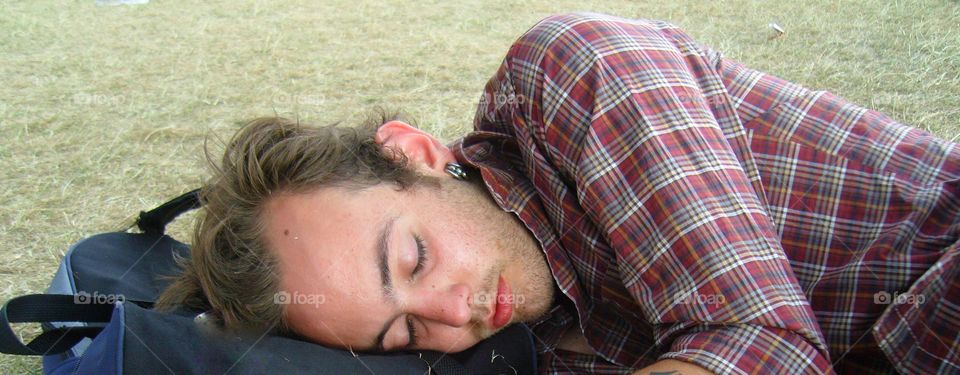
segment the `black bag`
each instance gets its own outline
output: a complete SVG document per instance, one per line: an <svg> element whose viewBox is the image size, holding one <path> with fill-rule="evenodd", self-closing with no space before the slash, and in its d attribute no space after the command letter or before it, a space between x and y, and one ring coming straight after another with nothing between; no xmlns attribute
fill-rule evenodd
<svg viewBox="0 0 960 375"><path fill-rule="evenodd" d="M463 374L527 374L536 372L536 354L531 332L522 324L515 325L463 352L452 354L427 351L378 355L356 354L286 337L267 335L249 337L212 331L195 322L196 312L159 313L150 309L152 303L179 270L174 261L174 254L188 257L189 247L164 234L165 226L180 214L200 206L196 189L153 210L141 213L137 223L142 233L114 232L95 235L75 243L65 256L46 294L27 295L8 300L0 310L0 352L21 355L42 355L44 374L84 374L161 373L165 374L286 373ZM13 331L10 323L39 322L45 331L25 346Z"/></svg>

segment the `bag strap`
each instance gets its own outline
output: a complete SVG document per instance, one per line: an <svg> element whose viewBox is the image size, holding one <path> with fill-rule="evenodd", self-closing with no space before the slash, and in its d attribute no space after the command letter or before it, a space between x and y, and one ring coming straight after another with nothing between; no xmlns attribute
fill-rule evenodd
<svg viewBox="0 0 960 375"><path fill-rule="evenodd" d="M85 337L95 337L110 319L114 306L110 304L76 304L73 295L52 295L34 294L17 297L8 301L0 310L0 352L21 355L45 355L59 353L68 350ZM10 323L29 323L74 322L73 321L90 323L83 327L64 327L46 331L34 339L28 344L24 344L13 331Z"/></svg>
<svg viewBox="0 0 960 375"><path fill-rule="evenodd" d="M61 353L71 349L82 339L96 337L111 319L115 304L87 299L79 301L77 295L37 294L18 296L6 302L0 310L0 352L19 355L45 355ZM11 323L51 323L54 322L73 322L86 323L86 326L64 326L46 330L27 344L23 343L11 327ZM125 300L146 307L153 304L149 302Z"/></svg>
<svg viewBox="0 0 960 375"><path fill-rule="evenodd" d="M198 208L202 205L199 194L201 189L195 189L179 196L149 211L141 211L136 222L137 227L144 233L160 235L164 234L166 225L173 221L177 216L194 209Z"/></svg>

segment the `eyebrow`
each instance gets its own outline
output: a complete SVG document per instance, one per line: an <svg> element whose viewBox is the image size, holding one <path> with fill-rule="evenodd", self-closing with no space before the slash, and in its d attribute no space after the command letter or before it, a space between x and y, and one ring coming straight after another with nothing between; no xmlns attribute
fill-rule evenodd
<svg viewBox="0 0 960 375"><path fill-rule="evenodd" d="M392 279L388 259L388 242L397 217L394 216L387 219L383 224L380 229L376 244L377 260L377 266L380 272L382 293L389 302L395 305L396 301L395 295L393 291ZM394 317L385 322L381 330L375 340L373 347L377 352L385 352L384 341L385 336L396 317Z"/></svg>

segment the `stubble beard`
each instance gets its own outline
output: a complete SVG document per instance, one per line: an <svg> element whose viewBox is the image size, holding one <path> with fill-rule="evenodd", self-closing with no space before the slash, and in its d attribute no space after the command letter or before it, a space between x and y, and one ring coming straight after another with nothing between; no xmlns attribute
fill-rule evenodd
<svg viewBox="0 0 960 375"><path fill-rule="evenodd" d="M483 286L494 288L488 292L495 296L499 277L505 270L512 269L516 272L515 279L508 279L511 285L515 304L512 323L531 323L537 321L548 312L554 298L554 280L539 242L530 232L516 214L504 211L497 204L478 178L468 182L458 181L448 183L457 184L452 190L459 190L455 194L464 199L459 203L469 208L467 212L476 212L480 229L495 236L492 240L496 247L499 257L487 273L483 281ZM482 338L494 334L484 326Z"/></svg>
<svg viewBox="0 0 960 375"><path fill-rule="evenodd" d="M493 289L482 291L487 295L495 298L504 298L497 295L497 288L500 276L512 265L514 269L526 271L517 278L508 279L512 287L513 316L510 323L531 323L537 321L548 312L554 297L554 282L543 254L535 240L535 246L523 246L519 243L509 244L513 242L522 242L515 240L500 241L504 238L524 238L528 234L520 233L516 236L501 230L502 237L495 242L504 256L487 271L482 281L482 285ZM483 322L477 325L477 337L484 339L492 336L507 326L492 330ZM496 301L492 305L495 309Z"/></svg>
<svg viewBox="0 0 960 375"><path fill-rule="evenodd" d="M433 180L432 187L437 189L435 199L443 200L461 212L469 213L472 217L471 221L480 235L487 237L489 245L496 248L496 260L485 272L480 287L493 289L476 291L496 297L499 275L512 270L512 276L507 278L511 286L514 300L514 313L510 323L532 323L538 320L548 312L554 299L555 282L539 242L516 215L501 208L486 189L482 180L475 173L470 180L460 181L445 178ZM487 326L485 321L474 321L472 332L479 339L488 338L504 328L493 330Z"/></svg>
<svg viewBox="0 0 960 375"><path fill-rule="evenodd" d="M535 245L532 249L521 247L516 252L517 262L522 265L519 269L528 271L524 274L526 279L519 287L514 289L514 296L517 302L522 302L516 304L516 311L515 322L532 323L538 320L547 313L554 298L554 281L545 257L538 242L534 241Z"/></svg>

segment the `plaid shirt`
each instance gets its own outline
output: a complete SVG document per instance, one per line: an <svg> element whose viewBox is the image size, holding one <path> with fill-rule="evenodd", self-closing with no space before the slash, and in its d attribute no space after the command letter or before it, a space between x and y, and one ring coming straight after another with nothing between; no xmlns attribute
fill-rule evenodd
<svg viewBox="0 0 960 375"><path fill-rule="evenodd" d="M481 98L473 132L453 144L457 158L479 170L488 189L501 207L516 214L540 242L559 290L558 302L547 317L533 325L543 373L626 373L666 358L691 362L717 373L773 373L886 372L923 373L960 371L957 342L960 329L960 261L957 232L960 227L960 148L825 92L810 90L739 65L698 44L673 25L655 21L629 20L594 14L568 14L542 20L515 43ZM555 348L567 328L579 329L597 355L579 354Z"/></svg>

